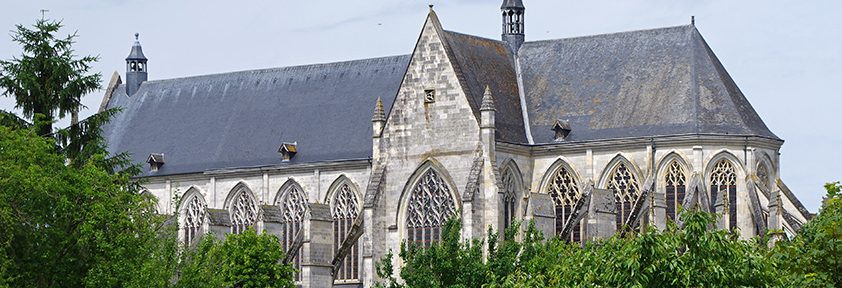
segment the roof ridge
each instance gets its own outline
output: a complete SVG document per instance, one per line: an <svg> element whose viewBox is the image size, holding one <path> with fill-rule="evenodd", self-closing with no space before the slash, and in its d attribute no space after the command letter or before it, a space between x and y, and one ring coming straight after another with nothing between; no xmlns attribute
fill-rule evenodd
<svg viewBox="0 0 842 288"><path fill-rule="evenodd" d="M459 35L464 36L485 40L497 42L503 44L505 44L505 42L501 40L498 40L490 38L474 35L460 32L449 30L442 30L445 32Z"/></svg>
<svg viewBox="0 0 842 288"><path fill-rule="evenodd" d="M640 33L645 32L649 32L661 30L668 30L682 28L689 28L694 26L690 24L685 25L671 26L664 27L643 29L632 30L616 32L604 33L589 35L576 36L572 37L560 38L529 41L524 42L524 44L540 43L545 42L550 42L564 40L574 40L592 38L608 36L614 36L623 34Z"/></svg>
<svg viewBox="0 0 842 288"><path fill-rule="evenodd" d="M172 78L158 79L146 81L144 83L166 82L168 81L181 80L205 78L224 75L254 73L264 73L280 71L286 71L294 69L298 69L314 67L338 66L344 64L349 64L367 61L379 61L410 56L409 54L403 54L401 55L396 55L368 58L331 62L327 62L317 63L286 66L263 68L244 70L239 70L224 72L176 77Z"/></svg>

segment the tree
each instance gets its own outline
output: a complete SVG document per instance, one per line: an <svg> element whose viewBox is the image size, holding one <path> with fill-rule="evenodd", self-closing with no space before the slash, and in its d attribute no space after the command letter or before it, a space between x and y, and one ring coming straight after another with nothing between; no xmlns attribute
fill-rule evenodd
<svg viewBox="0 0 842 288"><path fill-rule="evenodd" d="M489 231L487 260L483 261L479 242L460 242L458 221L453 219L445 226L443 240L425 249L402 245L400 256L405 264L400 273L403 284L392 276L391 256L384 257L377 266L378 276L386 281L380 287L654 287L734 287L789 286L785 271L779 270L780 261L772 256L776 251L768 248L762 239L742 240L733 232L707 229L715 223L716 215L695 211L682 213L685 227L679 230L673 223L665 232L647 228L641 233L624 237L616 236L600 241L587 243L584 247L561 240L555 237L546 241L532 223L523 233L521 242L512 240L517 228L507 231L503 241L499 243L493 231Z"/></svg>
<svg viewBox="0 0 842 288"><path fill-rule="evenodd" d="M53 140L38 136L32 129L12 129L0 126L0 250L1 278L14 287L33 287L128 286L136 278L139 269L157 259L165 258L176 260L163 249L176 241L164 230L163 219L149 208L154 204L138 193L138 185L127 173L111 173L95 163L105 160L101 155L96 155L90 162L79 167L66 166L63 155L56 153Z"/></svg>
<svg viewBox="0 0 842 288"><path fill-rule="evenodd" d="M842 240L842 198L840 182L834 182L825 184L827 194L819 214L804 225L795 238L789 241L782 241L777 244L778 252L776 256L783 265L783 268L791 273L790 277L797 285L792 286L811 287L842 287Z"/></svg>
<svg viewBox="0 0 842 288"><path fill-rule="evenodd" d="M69 114L78 112L82 106L80 101L82 96L100 88L101 73L88 74L93 62L97 61L99 57L89 56L77 58L72 47L77 36L75 33L62 38L55 36L62 27L60 21L39 19L31 29L18 24L11 38L22 46L23 52L21 56L8 60L0 60L0 88L4 89L3 95L16 98L16 108L22 109L24 117L31 119L37 127L38 135L44 136L52 133L52 125L55 120L62 118ZM35 115L43 115L40 119Z"/></svg>
<svg viewBox="0 0 842 288"><path fill-rule="evenodd" d="M289 265L282 263L284 256L283 248L279 240L276 236L268 234L258 234L251 228L241 234L231 234L223 241L216 240L212 235L206 235L194 250L188 251L176 287L294 287L293 274L293 268Z"/></svg>

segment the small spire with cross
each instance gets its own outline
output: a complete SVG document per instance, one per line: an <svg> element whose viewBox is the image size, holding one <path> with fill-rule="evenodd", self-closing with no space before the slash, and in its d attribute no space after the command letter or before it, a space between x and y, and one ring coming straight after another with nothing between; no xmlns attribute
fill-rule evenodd
<svg viewBox="0 0 842 288"><path fill-rule="evenodd" d="M40 9L41 15L42 13L42 18L40 19L44 20L45 18L45 13L50 11L46 9Z"/></svg>

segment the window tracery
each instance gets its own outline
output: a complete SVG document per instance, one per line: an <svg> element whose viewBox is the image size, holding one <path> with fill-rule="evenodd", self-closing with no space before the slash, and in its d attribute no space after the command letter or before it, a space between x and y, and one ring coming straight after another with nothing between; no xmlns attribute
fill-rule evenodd
<svg viewBox="0 0 842 288"><path fill-rule="evenodd" d="M518 188L515 173L512 168L507 168L502 178L503 188L503 214L504 224L503 229L508 229L516 218L517 191Z"/></svg>
<svg viewBox="0 0 842 288"><path fill-rule="evenodd" d="M551 196L555 204L556 218L556 234L560 233L564 226L564 222L576 211L573 211L576 203L581 197L581 192L573 175L569 172L565 166L561 166L554 175L548 187L547 193ZM579 242L581 239L581 223L577 223L573 228L569 239L564 239L573 242Z"/></svg>
<svg viewBox="0 0 842 288"><path fill-rule="evenodd" d="M614 169L607 188L614 192L616 202L616 220L618 232L621 229L624 222L628 218L632 211L633 204L636 201L640 194L639 183L636 177L631 170L627 167L625 163L619 163Z"/></svg>
<svg viewBox="0 0 842 288"><path fill-rule="evenodd" d="M205 219L205 211L204 206L201 200L198 196L192 196L188 201L182 211L182 217L184 217L183 225L182 229L185 243L189 245L192 243L203 234L203 227Z"/></svg>
<svg viewBox="0 0 842 288"><path fill-rule="evenodd" d="M344 183L334 192L332 212L334 220L334 252L338 252L342 244L346 239L354 222L359 215L359 205L358 198L356 194L348 183ZM358 279L359 271L359 251L358 244L355 244L343 261L343 264L337 273L336 280L345 281Z"/></svg>
<svg viewBox="0 0 842 288"><path fill-rule="evenodd" d="M283 192L284 197L275 205L279 205L281 210L281 227L282 245L285 252L289 250L294 244L297 235L302 227L304 218L308 210L309 206L307 203L307 199L301 188L296 183L289 186L285 192ZM292 263L294 268L300 272L296 272L294 277L296 281L299 281L301 276L300 271L301 267L300 256L300 249L299 255L294 258Z"/></svg>
<svg viewBox="0 0 842 288"><path fill-rule="evenodd" d="M233 234L240 234L256 223L258 214L258 208L256 202L246 190L240 190L233 200L231 206L231 228Z"/></svg>
<svg viewBox="0 0 842 288"><path fill-rule="evenodd" d="M666 200L667 204L666 211L667 217L671 220L675 221L678 217L678 207L683 203L686 193L686 175L684 169L676 160L672 160L667 167L667 172L665 176L666 188Z"/></svg>
<svg viewBox="0 0 842 288"><path fill-rule="evenodd" d="M407 235L407 239L411 242L423 247L429 247L432 242L441 240L441 229L448 219L456 214L456 208L452 194L448 186L435 170L429 169L417 182L411 191L408 201L408 205L406 217Z"/></svg>
<svg viewBox="0 0 842 288"><path fill-rule="evenodd" d="M725 197L722 202L724 206L722 211L728 214L729 226L732 230L737 227L736 208L736 181L737 177L732 163L726 159L722 159L716 163L711 173L710 184L712 211L715 211L717 202L721 197Z"/></svg>

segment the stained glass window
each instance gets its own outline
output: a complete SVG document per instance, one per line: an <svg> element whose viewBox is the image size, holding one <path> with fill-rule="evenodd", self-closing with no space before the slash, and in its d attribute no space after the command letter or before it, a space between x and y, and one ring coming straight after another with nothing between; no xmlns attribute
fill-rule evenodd
<svg viewBox="0 0 842 288"><path fill-rule="evenodd" d="M512 168L507 168L504 173L502 178L503 190L503 214L504 224L503 229L509 228L516 218L515 212L516 214L517 195L519 194L517 191L518 187L517 176Z"/></svg>
<svg viewBox="0 0 842 288"><path fill-rule="evenodd" d="M667 167L665 178L666 187L666 214L669 219L675 221L678 217L678 208L684 201L686 190L686 175L684 170L680 164L673 159Z"/></svg>
<svg viewBox="0 0 842 288"><path fill-rule="evenodd" d="M732 163L726 159L722 159L716 163L712 171L710 180L711 192L711 199L712 211L716 211L714 205L720 197L726 197L723 202L724 206L724 211L728 214L729 226L732 230L737 227L736 208L736 198L737 194L736 187L736 174Z"/></svg>
<svg viewBox="0 0 842 288"><path fill-rule="evenodd" d="M619 231L624 223L625 219L628 219L634 204L640 194L639 183L636 177L631 170L627 167L625 163L619 163L614 169L609 180L607 188L614 192L616 202L616 220L617 230Z"/></svg>
<svg viewBox="0 0 842 288"><path fill-rule="evenodd" d="M429 247L432 242L441 240L441 228L450 217L456 215L456 208L452 194L448 186L435 170L429 169L420 178L410 193L406 217L407 235L407 239L411 242L423 247Z"/></svg>
<svg viewBox="0 0 842 288"><path fill-rule="evenodd" d="M276 205L279 205L282 212L281 217L282 235L282 242L284 251L288 251L295 241L298 233L302 227L303 220L308 209L307 199L302 189L296 184L291 184L286 190L282 192L283 198L280 198ZM300 256L300 249L298 255L294 258L292 263L294 268L299 271L295 273L295 280L300 281L300 271L301 267Z"/></svg>
<svg viewBox="0 0 842 288"><path fill-rule="evenodd" d="M359 215L359 205L358 198L356 194L348 183L344 183L334 192L332 206L332 213L334 221L334 253L338 252L342 244L346 239L355 220ZM337 280L354 280L358 279L359 271L359 249L356 243L343 261L343 263L335 278Z"/></svg>
<svg viewBox="0 0 842 288"><path fill-rule="evenodd" d="M256 201L247 190L241 189L236 194L230 207L231 219L231 228L233 234L240 234L256 223L258 212L258 207Z"/></svg>
<svg viewBox="0 0 842 288"><path fill-rule="evenodd" d="M203 234L203 227L205 219L205 207L198 195L192 195L185 203L184 208L182 209L183 225L182 229L185 243L191 244L199 237Z"/></svg>
<svg viewBox="0 0 842 288"><path fill-rule="evenodd" d="M555 204L556 218L556 234L561 233L565 222L575 211L573 211L576 203L581 197L581 193L575 178L565 166L561 166L551 180L547 188L547 192L552 198ZM568 241L577 242L581 241L581 233L582 226L580 221L573 227L572 232Z"/></svg>

